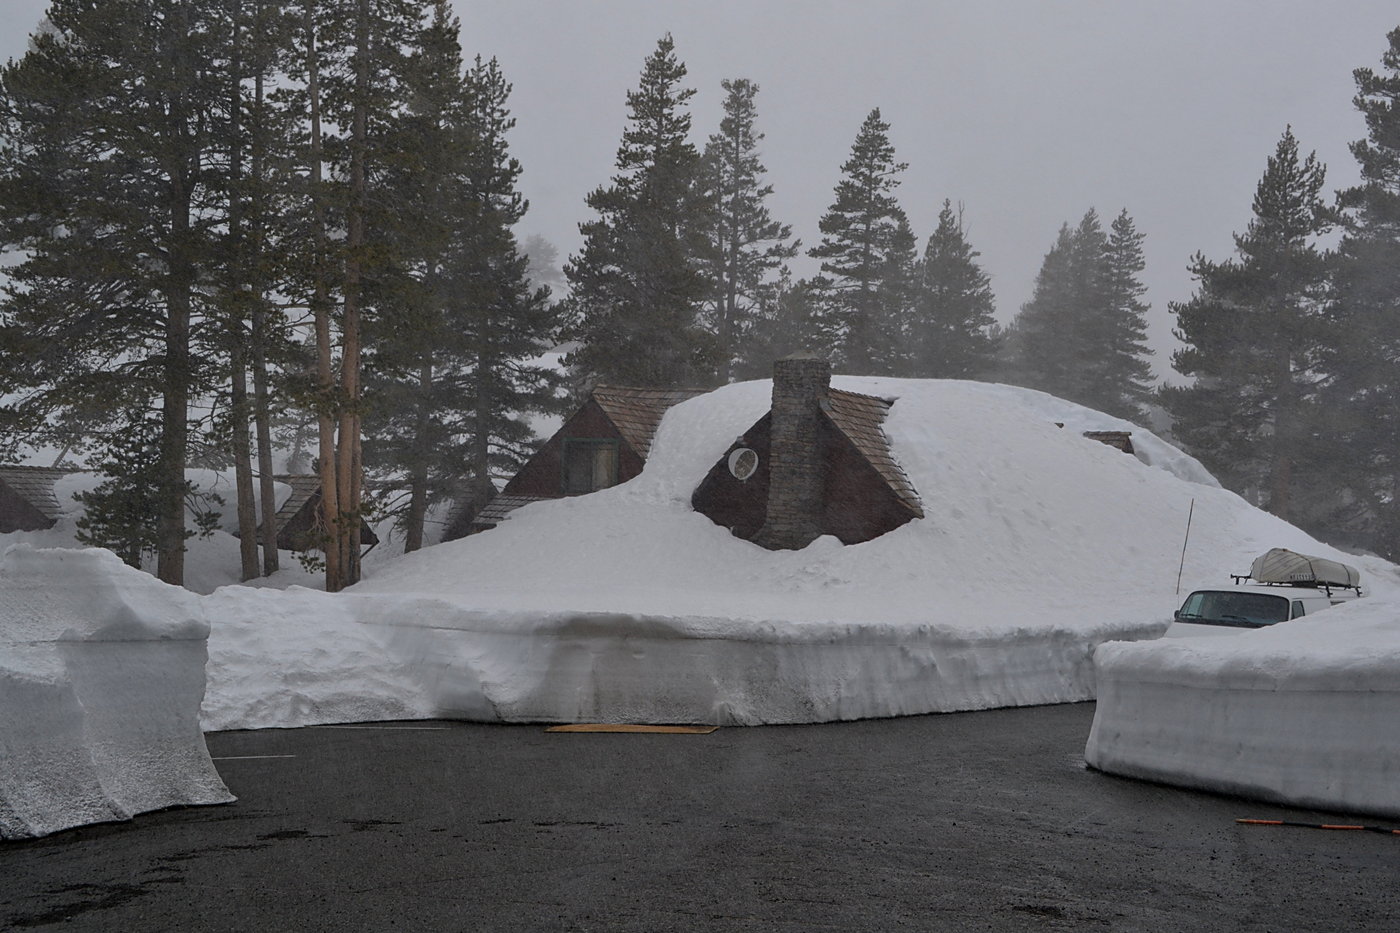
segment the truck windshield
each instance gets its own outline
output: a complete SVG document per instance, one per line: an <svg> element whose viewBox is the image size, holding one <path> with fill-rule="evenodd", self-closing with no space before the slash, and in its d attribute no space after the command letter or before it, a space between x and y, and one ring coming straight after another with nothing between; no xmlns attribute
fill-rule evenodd
<svg viewBox="0 0 1400 933"><path fill-rule="evenodd" d="M1289 600L1285 597L1265 594L1222 591L1197 591L1189 595L1178 614L1180 621L1195 623L1247 627L1260 627L1289 619Z"/></svg>

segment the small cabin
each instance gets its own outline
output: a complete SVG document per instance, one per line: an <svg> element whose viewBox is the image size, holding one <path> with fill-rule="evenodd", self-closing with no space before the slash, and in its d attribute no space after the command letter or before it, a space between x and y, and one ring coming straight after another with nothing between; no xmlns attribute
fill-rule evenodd
<svg viewBox="0 0 1400 933"><path fill-rule="evenodd" d="M54 489L55 482L72 471L58 468L23 466L0 466L0 533L45 530L54 526L62 513Z"/></svg>
<svg viewBox="0 0 1400 933"><path fill-rule="evenodd" d="M480 509L471 521L471 532L486 530L505 520L513 510L531 502L586 494L626 482L642 472L661 418L670 407L706 391L701 389L663 389L601 385L594 388L585 401L503 487L500 494Z"/></svg>
<svg viewBox="0 0 1400 933"><path fill-rule="evenodd" d="M277 546L279 550L302 551L322 549L325 538L321 507L322 496L320 476L313 474L284 474L274 476L274 481L290 486L291 492L274 516L277 533ZM380 540L367 523L362 520L360 531L362 545L374 546Z"/></svg>
<svg viewBox="0 0 1400 933"><path fill-rule="evenodd" d="M789 357L775 363L772 409L739 437L711 468L692 494L692 507L737 535L772 549L796 549L823 535L833 535L847 545L869 540L924 515L919 495L892 455L882 424L892 404L889 400L830 388L830 365L814 357Z"/></svg>

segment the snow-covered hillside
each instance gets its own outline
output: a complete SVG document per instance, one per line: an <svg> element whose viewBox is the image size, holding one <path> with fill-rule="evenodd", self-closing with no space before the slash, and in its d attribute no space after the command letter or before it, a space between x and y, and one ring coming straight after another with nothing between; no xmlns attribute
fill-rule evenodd
<svg viewBox="0 0 1400 933"><path fill-rule="evenodd" d="M223 585L202 600L211 625L205 728L249 728L382 718L452 716L491 721L807 722L1086 699L1096 696L1095 649L1108 686L1175 678L1154 720L1137 700L1104 706L1139 720L1139 728L1097 727L1089 759L1105 769L1234 790L1256 785L1221 772L1220 762L1253 746L1220 717L1197 714L1257 686L1261 656L1281 678L1323 686L1342 721L1376 699L1352 695L1349 673L1363 657L1393 682L1400 671L1400 575L1385 561L1343 555L1219 487L1194 460L1140 428L1040 393L979 383L836 378L834 387L895 399L885 426L895 456L922 499L925 517L858 546L823 537L799 552L770 552L735 537L689 507L690 492L730 443L769 408L768 381L733 385L673 407L662 422L645 473L629 483L591 495L528 505L491 532L368 564L364 582L337 596L295 584L284 590ZM1306 621L1317 637L1284 637L1294 623L1197 648L1156 641L1183 593L1199 583L1220 584L1274 546L1359 564L1370 598ZM1258 737L1288 733L1297 705L1254 694L1247 727ZM1134 457L1082 435L1085 430L1131 430ZM1347 632L1348 661L1324 652L1333 632ZM1316 777L1326 770L1291 743L1286 753ZM1310 792L1306 800L1361 805L1357 796ZM193 542L190 565L205 567L207 542ZM1142 767L1139 759L1164 754L1171 767ZM1382 769L1400 770L1400 753L1385 754ZM1194 751L1205 744L1235 752L1221 756ZM313 581L290 573L275 584ZM1371 741L1345 732L1341 744ZM1188 512L1193 516L1182 569Z"/></svg>
<svg viewBox="0 0 1400 933"><path fill-rule="evenodd" d="M1155 638L1171 618L1188 511L1196 500L1184 580L1219 582L1270 546L1336 553L1220 488L1194 461L1139 428L1036 392L978 383L837 378L835 387L896 399L886 426L894 453L923 499L926 516L865 544L846 547L827 537L798 552L770 552L735 537L689 508L690 491L732 441L768 409L770 386L766 381L731 386L673 407L661 424L646 471L630 483L592 495L529 505L493 531L426 550L382 566L340 598L305 592L254 598L235 588L212 595L211 684L205 715L210 726L289 725L356 715L452 715L510 721L600 719L758 723L828 720L1093 698L1092 650L1104 640ZM1132 430L1138 458L1081 436L1089 430ZM1375 588L1395 587L1388 564L1362 562ZM314 650L287 651L285 640Z"/></svg>

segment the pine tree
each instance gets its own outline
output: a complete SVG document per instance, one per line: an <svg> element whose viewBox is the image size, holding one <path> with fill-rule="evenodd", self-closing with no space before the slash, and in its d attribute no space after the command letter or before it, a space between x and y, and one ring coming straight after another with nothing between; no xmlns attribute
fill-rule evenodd
<svg viewBox="0 0 1400 933"><path fill-rule="evenodd" d="M573 337L582 343L565 361L587 380L651 386L678 386L712 380L717 356L714 340L699 324L699 312L708 287L697 265L695 240L705 206L695 190L699 154L688 138L692 122L686 106L695 91L681 86L687 70L677 57L670 34L665 35L645 63L638 89L627 93L628 125L616 158L617 173L608 186L597 188L585 200L598 217L579 226L585 243L564 269L571 287L570 312L574 318Z"/></svg>
<svg viewBox="0 0 1400 933"><path fill-rule="evenodd" d="M1394 559L1400 555L1400 28L1389 33L1380 71L1362 67L1353 72L1358 92L1353 102L1366 121L1367 137L1350 145L1360 169L1361 183L1338 194L1344 234L1337 248L1333 298L1328 309L1328 339L1322 344L1327 451L1334 451L1328 475L1332 488L1342 491L1329 518L1362 543Z"/></svg>
<svg viewBox="0 0 1400 933"><path fill-rule="evenodd" d="M730 381L740 352L740 345L750 334L759 307L774 293L773 275L798 252L800 242L791 240L791 226L773 220L765 202L774 189L763 181L766 172L757 150L763 135L755 129L757 85L745 79L722 81L727 94L719 132L709 138L701 163L703 196L712 205L707 215L712 224L701 233L701 261L713 289L706 303L709 326L718 342L720 382Z"/></svg>
<svg viewBox="0 0 1400 933"><path fill-rule="evenodd" d="M1079 308L1078 282L1082 279L1075 267L1083 251L1077 248L1076 231L1066 223L1061 226L1055 242L1044 258L1036 279L1031 299L1023 306L1009 328L1006 346L1008 379L1016 384L1069 398L1079 394L1081 389L1076 328L1076 318Z"/></svg>
<svg viewBox="0 0 1400 933"><path fill-rule="evenodd" d="M436 229L411 245L421 253L415 265L414 309L411 321L386 320L374 332L371 439L365 457L391 479L385 485L408 492L407 507L400 511L409 551L422 545L427 505L470 490L478 502L486 502L494 492L490 474L519 467L532 436L525 413L554 410L558 375L533 361L557 336L558 315L547 290L529 285L527 260L510 232L529 206L517 190L520 164L509 155L506 136L515 123L506 106L511 89L495 60L480 61L461 75L457 23L439 2L423 48L428 50L415 95L412 152L433 155L424 164L412 163L403 184L415 187L416 230Z"/></svg>
<svg viewBox="0 0 1400 933"><path fill-rule="evenodd" d="M1175 370L1196 379L1190 386L1164 387L1160 396L1174 419L1174 433L1231 488L1260 493L1268 510L1288 520L1297 467L1306 463L1314 423L1318 349L1325 336L1320 311L1328 276L1327 262L1315 240L1330 228L1331 214L1320 198L1326 170L1312 153L1302 160L1291 127L1282 137L1255 192L1252 219L1245 233L1235 235L1236 257L1217 264L1198 254L1190 267L1199 284L1191 301L1170 305L1177 319L1176 335L1186 345L1172 355Z"/></svg>
<svg viewBox="0 0 1400 933"><path fill-rule="evenodd" d="M813 343L815 306L810 283L794 280L790 272L785 269L772 290L764 294L762 302L755 311L732 374L738 380L771 378L774 360L798 353L814 353L819 351Z"/></svg>
<svg viewBox="0 0 1400 933"><path fill-rule="evenodd" d="M443 371L460 360L464 351L460 332L448 328L444 309L451 295L448 279L453 260L449 252L461 218L470 209L466 175L475 144L467 127L468 99L463 79L459 27L445 0L435 3L431 20L416 31L402 71L404 110L388 138L380 187L415 222L387 228L385 259L392 257L374 289L378 301L393 311L367 319L365 330L365 465L405 535L406 553L422 547L427 508L450 491L453 461L452 432L444 420L465 401L450 393Z"/></svg>
<svg viewBox="0 0 1400 933"><path fill-rule="evenodd" d="M966 240L960 208L956 213L947 199L939 213L938 226L929 239L917 270L907 349L909 356L908 375L920 377L968 379L988 378L994 367L998 346L994 300L989 278L976 261L979 254Z"/></svg>
<svg viewBox="0 0 1400 933"><path fill-rule="evenodd" d="M1126 210L1121 211L1106 234L1095 209L1088 210L1074 229L1065 224L1043 263L1032 298L1021 310L1007 336L1011 359L1011 380L1135 422L1146 417L1141 403L1150 395L1151 368L1147 361L1145 288L1138 277L1144 267L1142 240Z"/></svg>
<svg viewBox="0 0 1400 933"><path fill-rule="evenodd" d="M155 490L157 571L163 581L180 584L184 574L186 463L190 433L190 398L209 384L203 354L194 353L198 329L207 311L198 280L212 245L215 217L202 207L209 194L202 167L212 158L209 130L222 90L201 63L228 60L217 8L194 0L112 0L101 4L55 0L48 12L49 28L33 38L29 54L0 71L0 105L4 142L0 152L0 241L27 257L8 271L0 367L24 390L11 415L21 427L85 435L132 428L154 409L161 413L154 465L144 479Z"/></svg>
<svg viewBox="0 0 1400 933"><path fill-rule="evenodd" d="M303 0L302 68L306 83L308 198L310 255L304 264L304 277L316 323L318 416L323 525L326 533L326 589L333 592L359 581L360 534L363 518L362 371L366 318L393 312L405 280L401 230L416 223L393 184L395 160L405 152L402 123L407 105L406 85L415 40L426 17L426 0ZM331 223L343 230L343 237L331 238Z"/></svg>
<svg viewBox="0 0 1400 933"><path fill-rule="evenodd" d="M842 166L843 177L835 187L835 200L818 225L824 239L808 253L821 261L822 274L810 283L818 304L816 344L846 371L857 374L886 374L899 371L916 245L906 217L893 193L907 164L894 162L894 149L888 138L889 126L876 108L867 116L858 133L849 159Z"/></svg>
<svg viewBox="0 0 1400 933"><path fill-rule="evenodd" d="M1143 404L1150 399L1153 391L1146 317L1149 306L1143 299L1146 289L1139 277L1145 266L1142 245L1145 236L1138 232L1128 212L1124 208L1112 223L1103 248L1099 286L1102 303L1084 308L1090 317L1085 330L1085 390L1083 404L1139 424L1146 419Z"/></svg>

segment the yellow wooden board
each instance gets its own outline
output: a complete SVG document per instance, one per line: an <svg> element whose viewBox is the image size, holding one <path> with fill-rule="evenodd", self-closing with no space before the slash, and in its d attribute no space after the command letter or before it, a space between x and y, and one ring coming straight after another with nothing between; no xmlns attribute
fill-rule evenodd
<svg viewBox="0 0 1400 933"><path fill-rule="evenodd" d="M720 727L711 725L659 725L596 723L582 723L551 726L544 730L549 732L590 733L640 733L663 734L709 734L714 732Z"/></svg>

